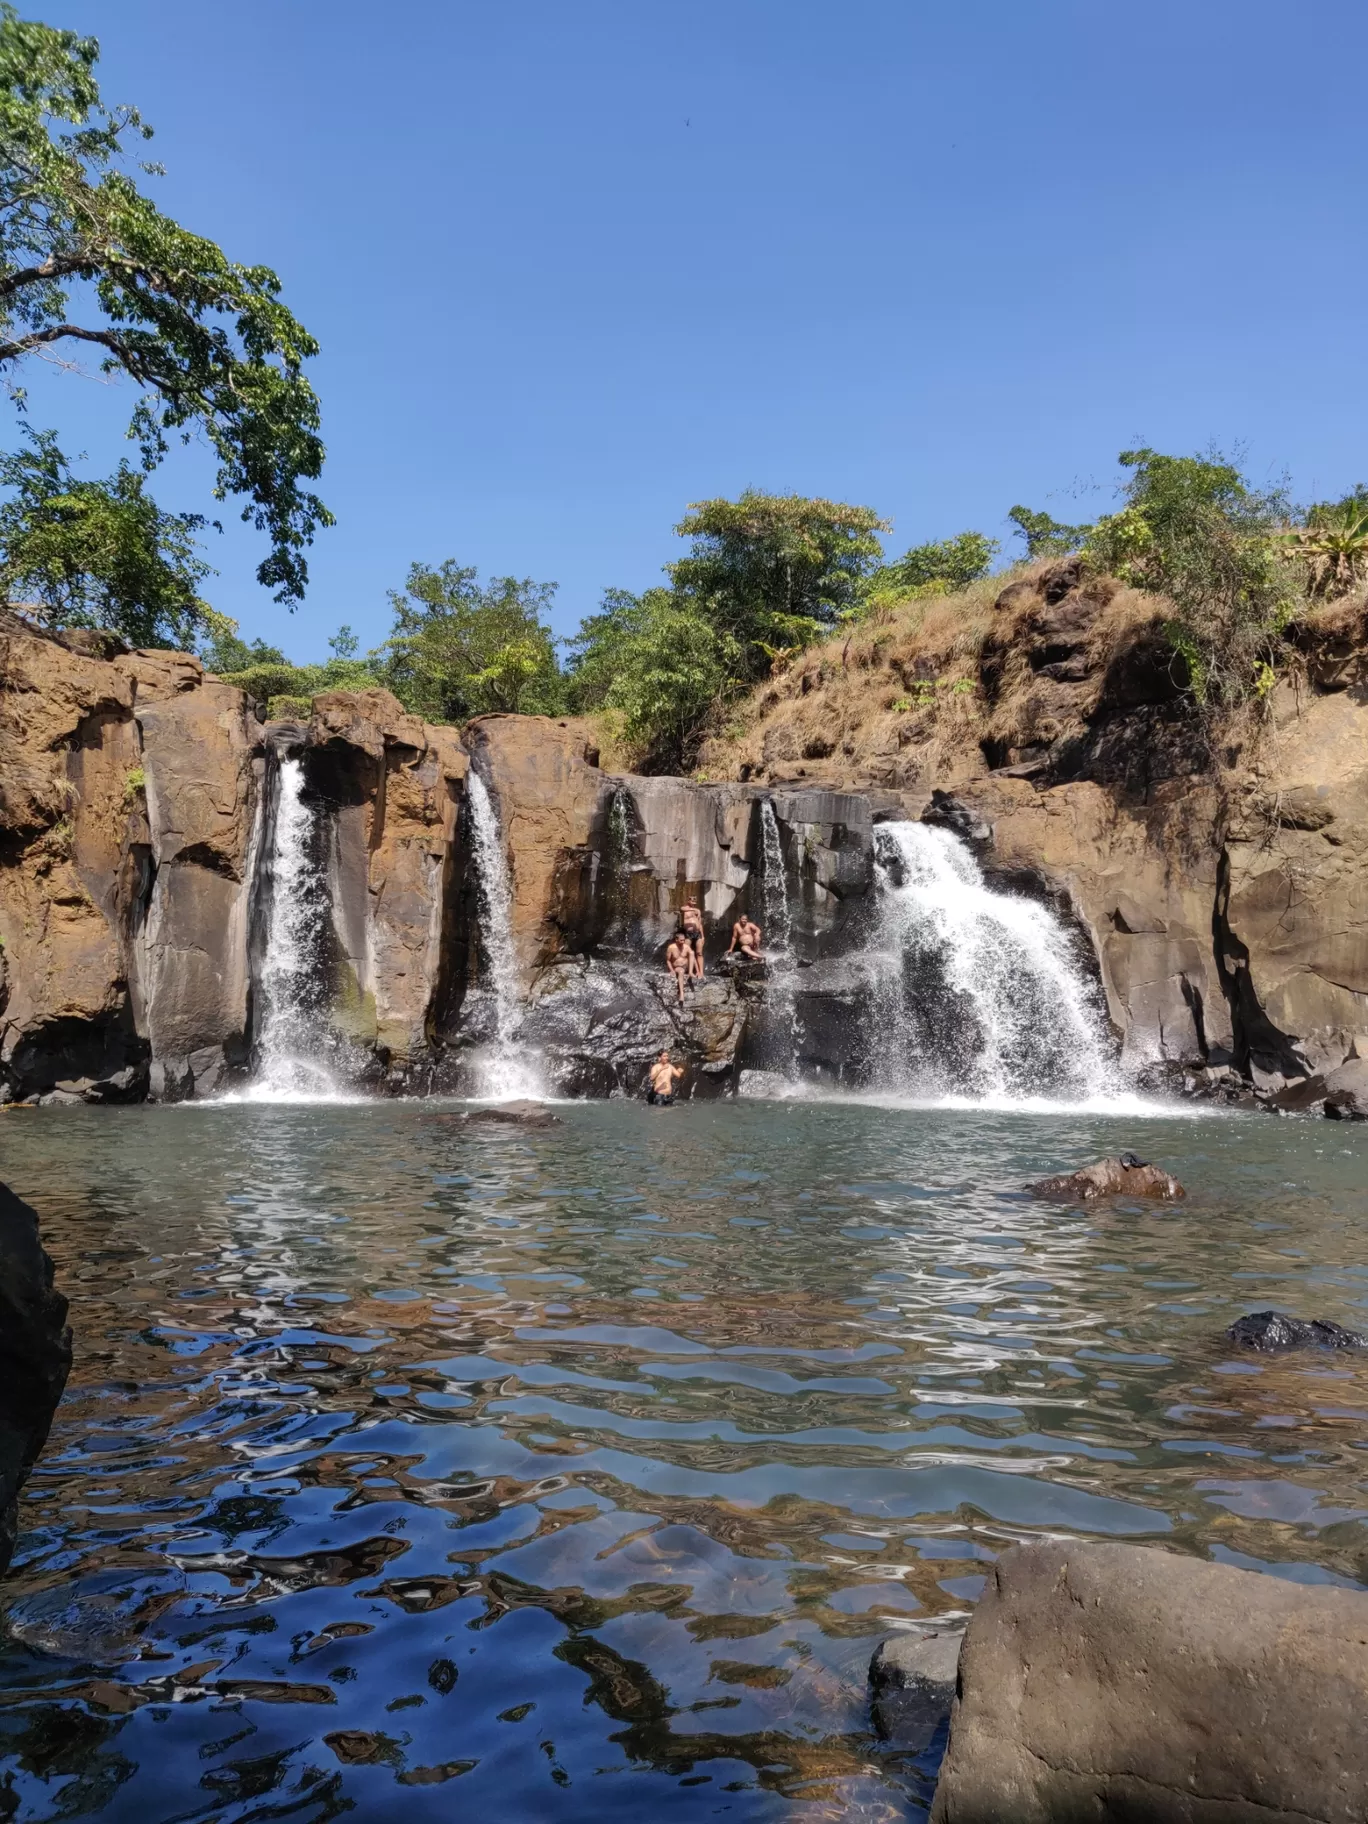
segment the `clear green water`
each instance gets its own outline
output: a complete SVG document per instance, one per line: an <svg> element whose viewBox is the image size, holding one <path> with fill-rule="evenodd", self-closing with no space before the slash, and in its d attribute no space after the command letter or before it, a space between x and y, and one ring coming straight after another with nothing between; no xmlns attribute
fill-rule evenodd
<svg viewBox="0 0 1368 1824"><path fill-rule="evenodd" d="M2 1593L9 1633L0 1655L1 1817L131 1820L846 1818L918 1818L934 1768L885 1751L869 1731L864 1669L888 1629L969 1611L994 1555L1039 1531L1135 1539L1305 1580L1368 1582L1368 1367L1345 1356L1236 1360L1221 1331L1241 1311L1272 1305L1368 1328L1368 1130L1260 1117L1144 1120L745 1102L652 1110L625 1104L571 1104L554 1131L465 1128L435 1105L15 1111L0 1118L0 1174L40 1210L77 1331L76 1370L25 1506L22 1554ZM1192 1194L1178 1207L1059 1210L1022 1194L1023 1180L1129 1145L1176 1170Z"/></svg>

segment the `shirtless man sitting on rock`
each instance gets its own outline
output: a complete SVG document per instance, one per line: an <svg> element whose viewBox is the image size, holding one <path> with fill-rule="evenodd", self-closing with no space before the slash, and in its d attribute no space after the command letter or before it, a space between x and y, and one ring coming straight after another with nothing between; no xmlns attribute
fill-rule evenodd
<svg viewBox="0 0 1368 1824"><path fill-rule="evenodd" d="M680 918L683 932L693 947L696 959L695 975L701 980L704 975L704 942L705 934L702 914L696 900L691 897L685 900L680 913Z"/></svg>
<svg viewBox="0 0 1368 1824"><path fill-rule="evenodd" d="M759 958L762 929L744 911L734 924L731 942L727 954L731 954L739 948L744 957Z"/></svg>
<svg viewBox="0 0 1368 1824"><path fill-rule="evenodd" d="M694 948L684 932L680 931L674 937L667 948L665 958L666 969L675 979L678 992L678 1002L683 1003L685 996L685 984L697 973L701 974Z"/></svg>
<svg viewBox="0 0 1368 1824"><path fill-rule="evenodd" d="M650 1068L649 1075L648 1103L653 1106L673 1106L675 1082L685 1074L684 1068L673 1064L668 1050L662 1050Z"/></svg>

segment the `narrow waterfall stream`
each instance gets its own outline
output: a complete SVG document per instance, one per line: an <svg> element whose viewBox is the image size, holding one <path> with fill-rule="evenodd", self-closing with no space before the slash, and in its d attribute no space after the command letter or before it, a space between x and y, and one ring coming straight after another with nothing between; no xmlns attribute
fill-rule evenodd
<svg viewBox="0 0 1368 1824"><path fill-rule="evenodd" d="M1046 906L1019 894L991 890L970 850L951 831L917 822L888 822L875 829L875 859L878 872L878 923L871 947L876 968L875 1023L879 1053L875 1080L884 1088L1017 1101L1039 1096L1087 1098L1114 1093L1117 1088L1098 991L1087 977L1067 929Z"/></svg>
<svg viewBox="0 0 1368 1824"><path fill-rule="evenodd" d="M274 790L267 817L260 887L266 910L264 942L255 986L259 1002L257 1022L257 1068L246 1095L257 1101L294 1101L311 1098L330 1099L339 1093L340 1084L320 1056L330 1041L320 1018L324 988L319 972L321 941L329 909L326 880L318 855L313 813L304 800L304 770L301 760L281 755L277 761Z"/></svg>
<svg viewBox="0 0 1368 1824"><path fill-rule="evenodd" d="M477 880L480 936L494 1015L492 1042L479 1061L478 1084L480 1095L498 1099L541 1096L546 1092L534 1054L518 1044L515 1037L523 1012L512 931L512 893L502 833L487 787L474 766L467 777L470 833Z"/></svg>
<svg viewBox="0 0 1368 1824"><path fill-rule="evenodd" d="M761 803L761 884L763 899L763 947L768 969L767 1003L771 1012L768 1067L788 1080L796 1077L800 1036L795 994L797 966L792 939L792 920L781 835L773 803L768 797Z"/></svg>

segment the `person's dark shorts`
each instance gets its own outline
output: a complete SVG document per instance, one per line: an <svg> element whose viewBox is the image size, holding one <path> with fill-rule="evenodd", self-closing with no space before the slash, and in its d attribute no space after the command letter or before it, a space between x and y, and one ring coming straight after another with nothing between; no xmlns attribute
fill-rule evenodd
<svg viewBox="0 0 1368 1824"><path fill-rule="evenodd" d="M665 1107L674 1106L674 1094L662 1094L651 1088L647 1096L648 1104L652 1106L660 1106Z"/></svg>

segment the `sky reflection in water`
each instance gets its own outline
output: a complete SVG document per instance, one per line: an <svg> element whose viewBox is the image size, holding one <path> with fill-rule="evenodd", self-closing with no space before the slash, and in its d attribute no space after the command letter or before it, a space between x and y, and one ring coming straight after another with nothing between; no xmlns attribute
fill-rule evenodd
<svg viewBox="0 0 1368 1824"><path fill-rule="evenodd" d="M1052 1531L1144 1540L1297 1579L1368 1584L1367 1365L1333 1355L1269 1363L1233 1358L1220 1333L1238 1312L1271 1304L1368 1328L1362 1130L1257 1117L1126 1121L970 1111L755 1102L688 1106L569 1105L551 1132L465 1126L438 1105L18 1111L3 1120L4 1177L41 1210L77 1329L77 1369L23 1513L23 1552L4 1594L10 1638L0 1655L0 1727L14 1818L375 1820L404 1818L903 1818L920 1816L933 1763L900 1760L869 1734L863 1681L871 1647L890 1628L967 1613L995 1556L1015 1539ZM1131 1144L1177 1171L1193 1193L1180 1207L1049 1208L1022 1194L1023 1180Z"/></svg>

